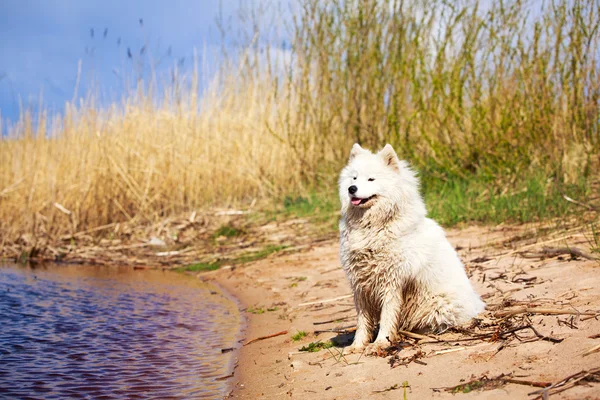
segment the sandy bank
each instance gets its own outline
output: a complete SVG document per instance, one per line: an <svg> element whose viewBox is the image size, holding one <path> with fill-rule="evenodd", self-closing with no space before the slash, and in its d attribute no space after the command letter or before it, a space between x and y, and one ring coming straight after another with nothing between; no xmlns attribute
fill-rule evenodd
<svg viewBox="0 0 600 400"><path fill-rule="evenodd" d="M530 237L522 228L501 228L493 229L473 227L448 233L467 267L471 280L488 305L479 323L432 338L417 340L409 338L380 355L344 355L344 346L351 340L355 314L349 287L338 261L337 241L324 242L303 252L265 259L251 264L203 275L203 279L214 280L239 298L249 320L244 341L288 331L282 334L241 347L238 365L232 378L232 398L358 399L363 398L411 398L449 398L456 395L442 388L461 386L455 389L463 398L537 398L532 393L549 383L556 383L571 375L600 367L600 352L585 353L599 346L600 322L593 314L600 311L600 262L564 254L566 245L588 252L590 244L582 232L562 232L543 239ZM583 373L555 390L566 389L555 398L600 398L600 385L592 382L595 378ZM336 346L316 352L300 352L299 348L314 342L328 343L332 338ZM306 337L294 342L291 337L299 331L308 332ZM548 246L557 251L541 253ZM575 387L569 387L580 378Z"/></svg>

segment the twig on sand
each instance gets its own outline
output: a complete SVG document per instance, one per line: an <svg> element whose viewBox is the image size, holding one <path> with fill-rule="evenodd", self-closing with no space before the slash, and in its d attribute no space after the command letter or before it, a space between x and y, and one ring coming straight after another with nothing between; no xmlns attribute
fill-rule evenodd
<svg viewBox="0 0 600 400"><path fill-rule="evenodd" d="M260 337L253 339L244 344L244 346L246 346L252 343L263 340L279 336L287 334L289 332L286 330L274 334Z"/></svg>
<svg viewBox="0 0 600 400"><path fill-rule="evenodd" d="M563 194L563 198L567 201L580 206L586 208L591 211L597 211L597 210L594 206L577 201L568 196Z"/></svg>
<svg viewBox="0 0 600 400"><path fill-rule="evenodd" d="M348 295L341 296L334 298L328 299L298 304L298 307L306 306L311 305L323 303L327 303L332 302L343 299L349 298L353 296L354 295L350 294Z"/></svg>
<svg viewBox="0 0 600 400"><path fill-rule="evenodd" d="M599 314L596 312L580 312L576 310L571 310L551 308L535 307L521 307L510 310L498 311L494 313L494 317L499 318L520 314L532 313L537 314L564 315L585 315L594 316Z"/></svg>
<svg viewBox="0 0 600 400"><path fill-rule="evenodd" d="M543 382L533 381L523 380L517 379L507 378L503 380L508 383L518 384L523 385L537 387L545 388L551 384L550 382Z"/></svg>
<svg viewBox="0 0 600 400"><path fill-rule="evenodd" d="M323 333L331 333L346 334L351 333L356 331L356 326L347 326L349 327L344 327L332 329L316 330L314 332L315 336L316 335Z"/></svg>
<svg viewBox="0 0 600 400"><path fill-rule="evenodd" d="M490 378L484 375L477 379L451 387L433 388L436 393L442 390L453 393L463 392L464 393L468 393L474 390L481 389L488 390L496 388L507 383L538 387L542 387L544 388L550 385L550 382L545 382L531 381L512 378L512 374L501 374L497 376Z"/></svg>
<svg viewBox="0 0 600 400"><path fill-rule="evenodd" d="M533 332L539 339L555 343L559 343L564 340L543 335L540 333L532 326L528 324L514 328L503 331L488 332L484 334L480 334L467 338L458 339L452 340L446 340L440 339L428 341L420 342L419 344L449 343L455 343L486 339L489 338L504 339L506 335L515 333L519 331L527 329L531 329Z"/></svg>
<svg viewBox="0 0 600 400"><path fill-rule="evenodd" d="M519 255L524 258L536 258L553 257L565 254L571 255L573 257L577 257L584 258L590 260L597 260L597 258L589 254L578 248L574 247L558 247L556 248L545 248L538 252L520 252Z"/></svg>
<svg viewBox="0 0 600 400"><path fill-rule="evenodd" d="M468 348L464 347L456 347L458 348L446 349L438 351L435 351L431 356L443 355L444 354L456 352L465 350Z"/></svg>
<svg viewBox="0 0 600 400"><path fill-rule="evenodd" d="M353 316L347 316L347 317L332 319L333 320L321 321L313 322L313 325L322 325L337 322L341 322L349 319L356 318Z"/></svg>
<svg viewBox="0 0 600 400"><path fill-rule="evenodd" d="M575 374L569 376L543 389L528 393L528 395L537 395L535 399L546 399L550 395L558 393L574 387L582 381L589 381L600 382L600 367L589 370L583 370Z"/></svg>
<svg viewBox="0 0 600 400"><path fill-rule="evenodd" d="M596 352L600 351L600 344L598 344L588 350L582 354L582 356L586 356Z"/></svg>
<svg viewBox="0 0 600 400"><path fill-rule="evenodd" d="M423 340L430 340L432 339L437 340L437 338L423 335L415 333L408 331L403 330L399 330L398 332L403 335L414 339Z"/></svg>
<svg viewBox="0 0 600 400"><path fill-rule="evenodd" d="M496 259L512 255L523 252L523 250L544 245L555 242L570 239L577 237L586 237L582 234L576 234L570 233L572 234L565 235L557 238L551 239L542 242L534 243L529 245L523 246L518 249L505 253L491 256L490 260Z"/></svg>

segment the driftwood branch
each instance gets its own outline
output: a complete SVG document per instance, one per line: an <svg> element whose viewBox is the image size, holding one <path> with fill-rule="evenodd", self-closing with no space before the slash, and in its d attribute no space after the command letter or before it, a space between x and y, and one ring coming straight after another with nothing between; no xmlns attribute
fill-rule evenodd
<svg viewBox="0 0 600 400"><path fill-rule="evenodd" d="M244 344L244 346L246 346L252 343L279 336L287 334L289 332L286 330L274 334L260 337L253 339Z"/></svg>
<svg viewBox="0 0 600 400"><path fill-rule="evenodd" d="M540 251L536 252L520 252L519 255L524 258L534 258L555 257L561 255L567 254L573 257L577 257L584 258L590 260L597 260L598 258L591 255L576 247L558 247L556 248L545 248Z"/></svg>
<svg viewBox="0 0 600 400"><path fill-rule="evenodd" d="M596 368L589 370L583 370L575 374L569 376L543 389L528 393L528 395L537 395L536 399L545 399L550 395L558 393L574 387L581 381L600 381L600 368Z"/></svg>
<svg viewBox="0 0 600 400"><path fill-rule="evenodd" d="M580 312L576 310L557 309L553 308L533 307L521 307L510 310L498 311L494 313L494 317L499 318L520 314L530 313L537 314L564 315L584 315L595 316L599 314L596 312Z"/></svg>

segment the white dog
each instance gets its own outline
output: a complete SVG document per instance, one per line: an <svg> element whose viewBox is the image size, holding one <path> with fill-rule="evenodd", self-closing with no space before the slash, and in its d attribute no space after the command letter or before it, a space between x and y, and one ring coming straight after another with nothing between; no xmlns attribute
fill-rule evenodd
<svg viewBox="0 0 600 400"><path fill-rule="evenodd" d="M396 338L399 330L425 330L442 331L452 326L468 322L486 307L469 282L462 264L455 250L448 241L442 228L434 221L426 217L426 209L419 191L419 180L405 161L399 160L392 146L388 144L376 155L356 144L352 148L348 165L342 170L339 182L342 216L340 224L341 262L352 287L358 315L357 329L351 351L361 351L372 341L375 328L379 322L379 332L373 346L377 348L385 347Z"/></svg>

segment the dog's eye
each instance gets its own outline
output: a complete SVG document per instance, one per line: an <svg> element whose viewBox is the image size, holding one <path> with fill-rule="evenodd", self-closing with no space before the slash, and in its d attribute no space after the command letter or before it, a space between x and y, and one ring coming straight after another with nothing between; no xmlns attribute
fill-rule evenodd
<svg viewBox="0 0 600 400"><path fill-rule="evenodd" d="M371 182L375 180L375 178L369 178L368 181Z"/></svg>
<svg viewBox="0 0 600 400"><path fill-rule="evenodd" d="M353 177L353 180L356 180L357 178L358 177Z"/></svg>

